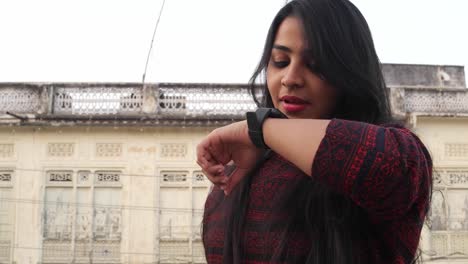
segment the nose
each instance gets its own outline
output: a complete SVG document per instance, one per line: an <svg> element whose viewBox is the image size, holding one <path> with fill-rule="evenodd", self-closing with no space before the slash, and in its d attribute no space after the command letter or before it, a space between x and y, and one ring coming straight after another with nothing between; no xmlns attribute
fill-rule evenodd
<svg viewBox="0 0 468 264"><path fill-rule="evenodd" d="M285 73L281 81L281 84L285 87L286 87L290 89L299 88L304 86L304 82L303 71L302 67L299 66L301 65L296 65L290 64Z"/></svg>

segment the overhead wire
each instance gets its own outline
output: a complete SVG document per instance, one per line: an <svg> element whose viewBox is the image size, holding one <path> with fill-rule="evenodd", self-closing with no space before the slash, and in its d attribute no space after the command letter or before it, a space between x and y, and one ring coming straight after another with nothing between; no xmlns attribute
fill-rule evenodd
<svg viewBox="0 0 468 264"><path fill-rule="evenodd" d="M147 57L144 72L142 78L142 83L144 86L145 82L146 74L150 56L151 54L152 49L156 33L163 11L165 3L165 0L163 0L158 17L156 23L153 33L153 34L150 46Z"/></svg>
<svg viewBox="0 0 468 264"><path fill-rule="evenodd" d="M87 171L90 169L82 168L84 169L78 168L79 169L71 168L65 168L43 169L37 169L21 168L17 168L11 167L13 168L5 168L0 169L0 171L18 171L41 172L43 173L49 171L71 171L75 170L82 171ZM131 174L119 173L118 176L129 177L134 177L155 178L164 178L164 175L150 174ZM178 172L189 171L191 170L195 172L203 172L197 169L196 170L184 168L179 168L172 170L161 170L161 172L173 172L177 173ZM96 171L113 172L118 171L118 169L108 168L92 168ZM191 176L187 175L185 179L197 179L197 176ZM167 184L182 184L182 182L167 182ZM90 173L91 176L97 173ZM195 185L198 187L201 185Z"/></svg>
<svg viewBox="0 0 468 264"><path fill-rule="evenodd" d="M118 252L120 258L120 255L150 255L164 257L171 257L175 256L180 257L199 257L199 256L191 254L186 254L182 255L178 254L163 254L140 252L122 252ZM65 249L55 248L52 250L59 252L67 252L84 253L88 253L91 251L89 250L80 250L75 248L74 250L70 249L69 250ZM12 248L20 249L35 250L44 250L44 248L42 247L36 247L16 246L12 246ZM83 259L87 257L85 257L74 257L76 258ZM97 251L96 255L98 254L100 255ZM102 259L101 255L99 258Z"/></svg>
<svg viewBox="0 0 468 264"><path fill-rule="evenodd" d="M35 204L58 205L78 207L99 208L104 208L126 210L149 211L179 212L188 213L203 213L204 209L190 208L165 207L147 206L123 205L99 204L82 203L72 202L63 202L42 200L30 199L1 198L0 197L0 202L24 203L29 204Z"/></svg>
<svg viewBox="0 0 468 264"><path fill-rule="evenodd" d="M94 204L62 202L40 200L28 199L16 199L0 198L0 201L9 202L35 204L40 204L73 205L76 207L89 207L93 208L100 207L104 207L113 209L132 210L166 211L194 213L197 212L202 213L203 209L188 208L162 207L144 206L126 205ZM163 0L158 16L154 30L145 65L144 74L143 72L142 80L143 86L146 78L147 69L158 26L162 15L165 4L165 0ZM138 252L118 252L119 255L149 255L170 256L174 256L169 254L164 255L162 254ZM161 178L164 176L156 175L132 174L119 174L119 176L128 177L138 177ZM44 248L40 247L13 246L12 248L20 249L39 250L44 250ZM45 172L46 170L29 169L21 168L14 168L13 171L26 171ZM183 255L177 254L178 257L191 257L194 255ZM74 249L73 252L90 252L85 250L78 250ZM171 228L178 227L190 227L190 225L185 225L181 226L171 226ZM186 179L195 179L196 177L186 175ZM186 234L181 232L171 232L171 234ZM54 251L61 251L63 250L55 248ZM70 250L64 250L62 251L70 252Z"/></svg>
<svg viewBox="0 0 468 264"><path fill-rule="evenodd" d="M0 201L14 203L38 204L59 205L71 205L77 207L89 207L93 208L100 207L104 207L112 209L147 211L183 212L188 213L201 213L205 210L193 208L169 207L143 206L127 205L107 204L91 203L65 202L49 201L45 200L29 199L0 198ZM182 182L161 182L161 188L167 186L171 188L175 187L186 188L190 187L186 182ZM130 177L162 178L165 176L159 175L131 174L119 174L119 176ZM39 172L43 173L50 170L16 168L6 169L1 171L26 171ZM55 185L46 185L45 188L55 188L59 187L67 188L71 188L71 185L57 185L61 182L51 182ZM201 184L195 184L191 187L197 188L209 188L211 185ZM196 179L196 177L186 175L186 179ZM76 185L79 188L85 188L89 186ZM71 169L64 169L55 171L66 171ZM106 187L106 185L101 185L98 187ZM73 182L64 182L63 183L69 184ZM184 171L183 169L174 172ZM97 173L89 173L92 175ZM17 177L19 174L15 174ZM116 186L108 185L114 187ZM111 171L112 169L107 170Z"/></svg>

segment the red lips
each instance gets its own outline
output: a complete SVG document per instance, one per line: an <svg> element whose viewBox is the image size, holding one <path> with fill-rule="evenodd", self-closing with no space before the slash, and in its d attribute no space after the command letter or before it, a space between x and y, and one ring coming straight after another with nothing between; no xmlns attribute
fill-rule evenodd
<svg viewBox="0 0 468 264"><path fill-rule="evenodd" d="M280 98L280 101L284 101L288 103L297 104L308 104L308 102L298 97L294 96L285 95Z"/></svg>
<svg viewBox="0 0 468 264"><path fill-rule="evenodd" d="M303 111L309 104L310 103L300 98L299 97L286 95L281 97L280 100L285 111L291 113Z"/></svg>

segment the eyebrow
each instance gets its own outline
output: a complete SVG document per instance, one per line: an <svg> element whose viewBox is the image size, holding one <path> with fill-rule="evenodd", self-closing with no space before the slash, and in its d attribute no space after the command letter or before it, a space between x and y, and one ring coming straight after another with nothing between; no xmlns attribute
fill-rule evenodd
<svg viewBox="0 0 468 264"><path fill-rule="evenodd" d="M292 52L292 48L291 50L289 47L282 45L274 44L273 47L273 49L276 49L284 51L290 53ZM302 52L303 54L307 54L313 51L311 49L307 49Z"/></svg>
<svg viewBox="0 0 468 264"><path fill-rule="evenodd" d="M273 49L278 49L286 52L290 52L289 53L293 51L291 49L287 47L282 45L278 45L274 44L273 47Z"/></svg>

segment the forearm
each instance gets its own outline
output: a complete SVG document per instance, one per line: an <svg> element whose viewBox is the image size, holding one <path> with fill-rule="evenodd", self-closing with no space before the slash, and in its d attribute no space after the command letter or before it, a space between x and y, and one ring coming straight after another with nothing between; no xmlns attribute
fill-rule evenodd
<svg viewBox="0 0 468 264"><path fill-rule="evenodd" d="M326 132L326 130L330 120L306 119L276 119L270 118L265 121L263 125L263 134L265 143L274 151L288 160L295 165L305 173L310 176L311 172L312 163L318 148Z"/></svg>

